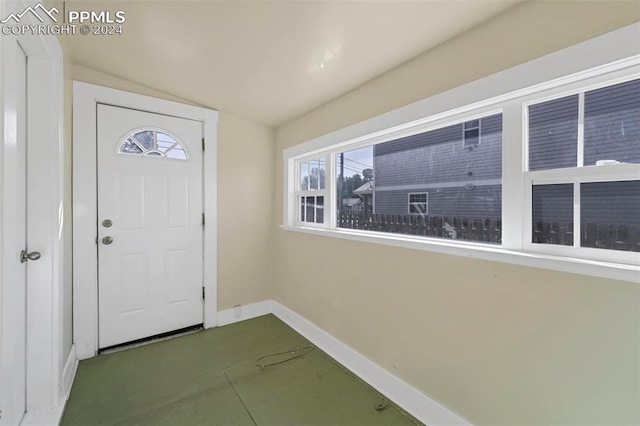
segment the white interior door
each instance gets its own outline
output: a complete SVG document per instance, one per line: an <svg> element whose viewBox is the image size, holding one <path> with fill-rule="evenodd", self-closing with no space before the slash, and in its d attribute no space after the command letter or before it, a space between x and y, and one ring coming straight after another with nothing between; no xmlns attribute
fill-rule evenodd
<svg viewBox="0 0 640 426"><path fill-rule="evenodd" d="M202 122L107 105L98 105L97 133L98 171L98 243L99 347L103 348L203 323L202 126Z"/></svg>
<svg viewBox="0 0 640 426"><path fill-rule="evenodd" d="M10 207L4 210L4 245L2 303L2 378L3 404L0 423L10 425L19 424L25 412L26 404L26 285L27 263L21 261L21 251L26 248L27 235L26 220L26 182L27 174L26 139L27 111L26 104L27 78L27 58L20 45L16 43L15 50L15 75L11 76L15 84L16 104L15 118L16 122L15 143L4 143L4 166L3 193Z"/></svg>

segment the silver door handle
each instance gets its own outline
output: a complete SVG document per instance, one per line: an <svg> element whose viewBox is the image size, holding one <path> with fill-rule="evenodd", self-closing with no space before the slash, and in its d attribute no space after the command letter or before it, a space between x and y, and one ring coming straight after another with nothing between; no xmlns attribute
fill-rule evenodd
<svg viewBox="0 0 640 426"><path fill-rule="evenodd" d="M102 238L102 240L103 244L108 245L109 245L113 242L113 238L109 236L106 236Z"/></svg>
<svg viewBox="0 0 640 426"><path fill-rule="evenodd" d="M20 255L20 259L21 263L24 263L30 260L34 261L40 259L41 255L40 252L35 251L30 253L29 254L26 250L22 250Z"/></svg>

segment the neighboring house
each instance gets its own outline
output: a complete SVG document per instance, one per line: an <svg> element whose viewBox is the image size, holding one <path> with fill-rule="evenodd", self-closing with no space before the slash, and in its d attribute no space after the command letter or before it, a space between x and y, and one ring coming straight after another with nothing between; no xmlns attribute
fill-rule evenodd
<svg viewBox="0 0 640 426"><path fill-rule="evenodd" d="M342 208L344 213L354 214L355 213L360 213L364 212L363 201L361 198L355 197L350 198L342 198Z"/></svg>
<svg viewBox="0 0 640 426"><path fill-rule="evenodd" d="M373 196L374 186L373 181L367 181L362 185L354 190L353 194L359 196L362 202L361 207L359 212L373 213Z"/></svg>
<svg viewBox="0 0 640 426"><path fill-rule="evenodd" d="M498 114L379 144L374 146L373 157L375 175L374 210L376 214L385 214L439 216L485 219L501 219L502 165L502 116Z"/></svg>

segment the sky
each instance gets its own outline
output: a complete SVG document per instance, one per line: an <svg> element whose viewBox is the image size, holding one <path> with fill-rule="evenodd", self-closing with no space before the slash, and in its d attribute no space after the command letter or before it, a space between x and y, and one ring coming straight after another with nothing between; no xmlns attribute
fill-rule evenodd
<svg viewBox="0 0 640 426"><path fill-rule="evenodd" d="M354 150L344 152L345 168L344 173L346 177L352 176L359 173L362 177L362 170L368 168L373 168L373 147L370 146ZM339 165L340 155L338 153L337 164L339 169ZM337 170L338 175L341 170Z"/></svg>

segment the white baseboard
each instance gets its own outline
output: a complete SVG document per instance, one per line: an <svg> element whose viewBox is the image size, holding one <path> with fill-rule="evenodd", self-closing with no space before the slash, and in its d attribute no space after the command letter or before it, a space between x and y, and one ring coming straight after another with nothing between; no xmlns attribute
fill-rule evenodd
<svg viewBox="0 0 640 426"><path fill-rule="evenodd" d="M26 412L19 426L55 426L59 425L61 420L63 411L63 407L57 407L50 409L45 409L34 411Z"/></svg>
<svg viewBox="0 0 640 426"><path fill-rule="evenodd" d="M263 301L246 305L240 305L236 307L218 312L217 315L217 326L223 326L265 315L272 313L272 301L270 300Z"/></svg>
<svg viewBox="0 0 640 426"><path fill-rule="evenodd" d="M61 397L62 405L64 406L69 397L74 379L78 368L79 361L76 355L76 349L75 344L72 346L64 366L62 375L61 390L62 388Z"/></svg>
<svg viewBox="0 0 640 426"><path fill-rule="evenodd" d="M76 374L79 361L76 355L76 348L74 343L71 348L64 366L61 377L59 405L55 408L26 412L19 426L56 426L60 424L66 403L68 400L73 382Z"/></svg>
<svg viewBox="0 0 640 426"><path fill-rule="evenodd" d="M400 407L417 419L429 426L446 425L471 425L471 423L446 408L362 355L290 309L275 301L271 301L272 313L315 345Z"/></svg>

